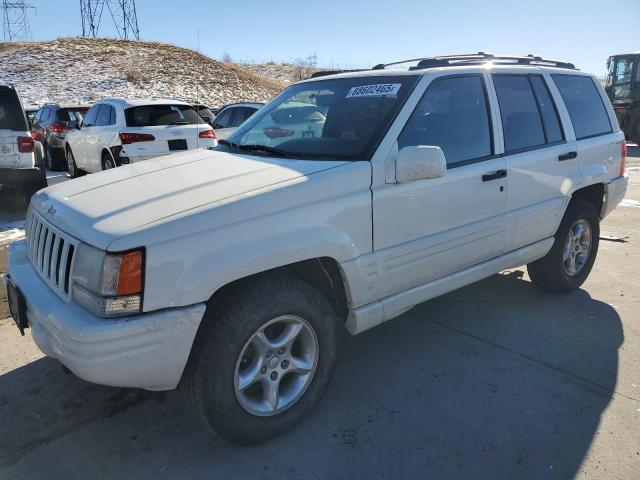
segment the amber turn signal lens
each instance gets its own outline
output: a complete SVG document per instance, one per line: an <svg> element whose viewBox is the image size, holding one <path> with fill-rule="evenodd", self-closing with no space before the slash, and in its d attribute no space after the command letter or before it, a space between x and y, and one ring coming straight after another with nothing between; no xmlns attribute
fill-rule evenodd
<svg viewBox="0 0 640 480"><path fill-rule="evenodd" d="M124 254L121 259L118 283L117 292L117 296L127 295L142 293L142 275L143 255L142 251L138 250Z"/></svg>

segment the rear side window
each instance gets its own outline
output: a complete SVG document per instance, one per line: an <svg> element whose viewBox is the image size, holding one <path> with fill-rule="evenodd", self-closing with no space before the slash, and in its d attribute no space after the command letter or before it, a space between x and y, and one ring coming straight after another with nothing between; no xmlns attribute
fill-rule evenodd
<svg viewBox="0 0 640 480"><path fill-rule="evenodd" d="M24 131L27 130L26 121L16 93L11 89L0 89L0 129L4 129Z"/></svg>
<svg viewBox="0 0 640 480"><path fill-rule="evenodd" d="M425 93L409 119L398 139L398 147L425 145L439 146L444 152L448 166L474 161L491 155L492 151L490 121L486 95L482 78L478 76L460 76L434 80Z"/></svg>
<svg viewBox="0 0 640 480"><path fill-rule="evenodd" d="M552 76L560 92L569 113L573 126L576 138L580 139L603 134L610 133L612 129L607 112L599 92L591 77L574 75L554 74Z"/></svg>
<svg viewBox="0 0 640 480"><path fill-rule="evenodd" d="M126 126L135 127L174 125L198 124L203 122L193 107L189 105L174 105L169 104L165 105L149 105L132 107L125 110Z"/></svg>
<svg viewBox="0 0 640 480"><path fill-rule="evenodd" d="M533 90L526 75L494 75L493 79L499 104L502 122L505 148L505 152L514 152L543 145L545 144L545 136L541 118Z"/></svg>

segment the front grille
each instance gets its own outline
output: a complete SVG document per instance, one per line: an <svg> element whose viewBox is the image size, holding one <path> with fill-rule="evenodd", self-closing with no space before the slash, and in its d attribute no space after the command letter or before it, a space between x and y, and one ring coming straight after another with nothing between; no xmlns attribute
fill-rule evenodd
<svg viewBox="0 0 640 480"><path fill-rule="evenodd" d="M27 219L26 234L29 260L41 277L57 295L66 300L70 300L70 286L74 255L77 248L77 241L45 221L36 211L30 210Z"/></svg>

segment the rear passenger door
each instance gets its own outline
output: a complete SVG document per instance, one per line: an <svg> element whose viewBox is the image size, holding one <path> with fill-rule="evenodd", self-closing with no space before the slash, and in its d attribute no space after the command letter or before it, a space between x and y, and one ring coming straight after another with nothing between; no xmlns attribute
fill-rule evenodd
<svg viewBox="0 0 640 480"><path fill-rule="evenodd" d="M402 183L388 183L373 188L374 246L380 277L380 296L384 297L434 281L500 255L504 252L504 216L506 204L505 159L494 156L491 112L484 76L480 73L437 78L431 82L409 118L397 140L398 150L408 146L431 145L440 146L446 156L447 172L443 177Z"/></svg>
<svg viewBox="0 0 640 480"><path fill-rule="evenodd" d="M507 192L506 245L507 251L512 251L554 235L563 214L568 195L579 178L579 172L574 143L568 141L562 126L557 106L546 78L541 74L500 74L492 75L500 111L504 152L507 170Z"/></svg>

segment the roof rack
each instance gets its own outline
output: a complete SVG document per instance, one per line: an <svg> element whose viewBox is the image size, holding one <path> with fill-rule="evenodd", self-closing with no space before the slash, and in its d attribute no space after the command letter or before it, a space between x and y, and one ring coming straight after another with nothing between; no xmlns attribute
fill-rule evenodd
<svg viewBox="0 0 640 480"><path fill-rule="evenodd" d="M315 78L324 76L337 74L344 73L357 72L361 71L365 71L368 69L347 69L343 70L333 70L319 71L315 72L308 77L309 78Z"/></svg>
<svg viewBox="0 0 640 480"><path fill-rule="evenodd" d="M548 66L575 70L576 68L572 63L561 61L547 59L531 54L524 56L498 55L483 52L478 53L457 55L442 56L419 58L400 61L387 64L380 64L373 67L373 70L380 70L392 66L412 62L418 62L417 65L410 67L410 70L415 70L429 68L455 66L477 65L489 62L504 64L521 65Z"/></svg>

